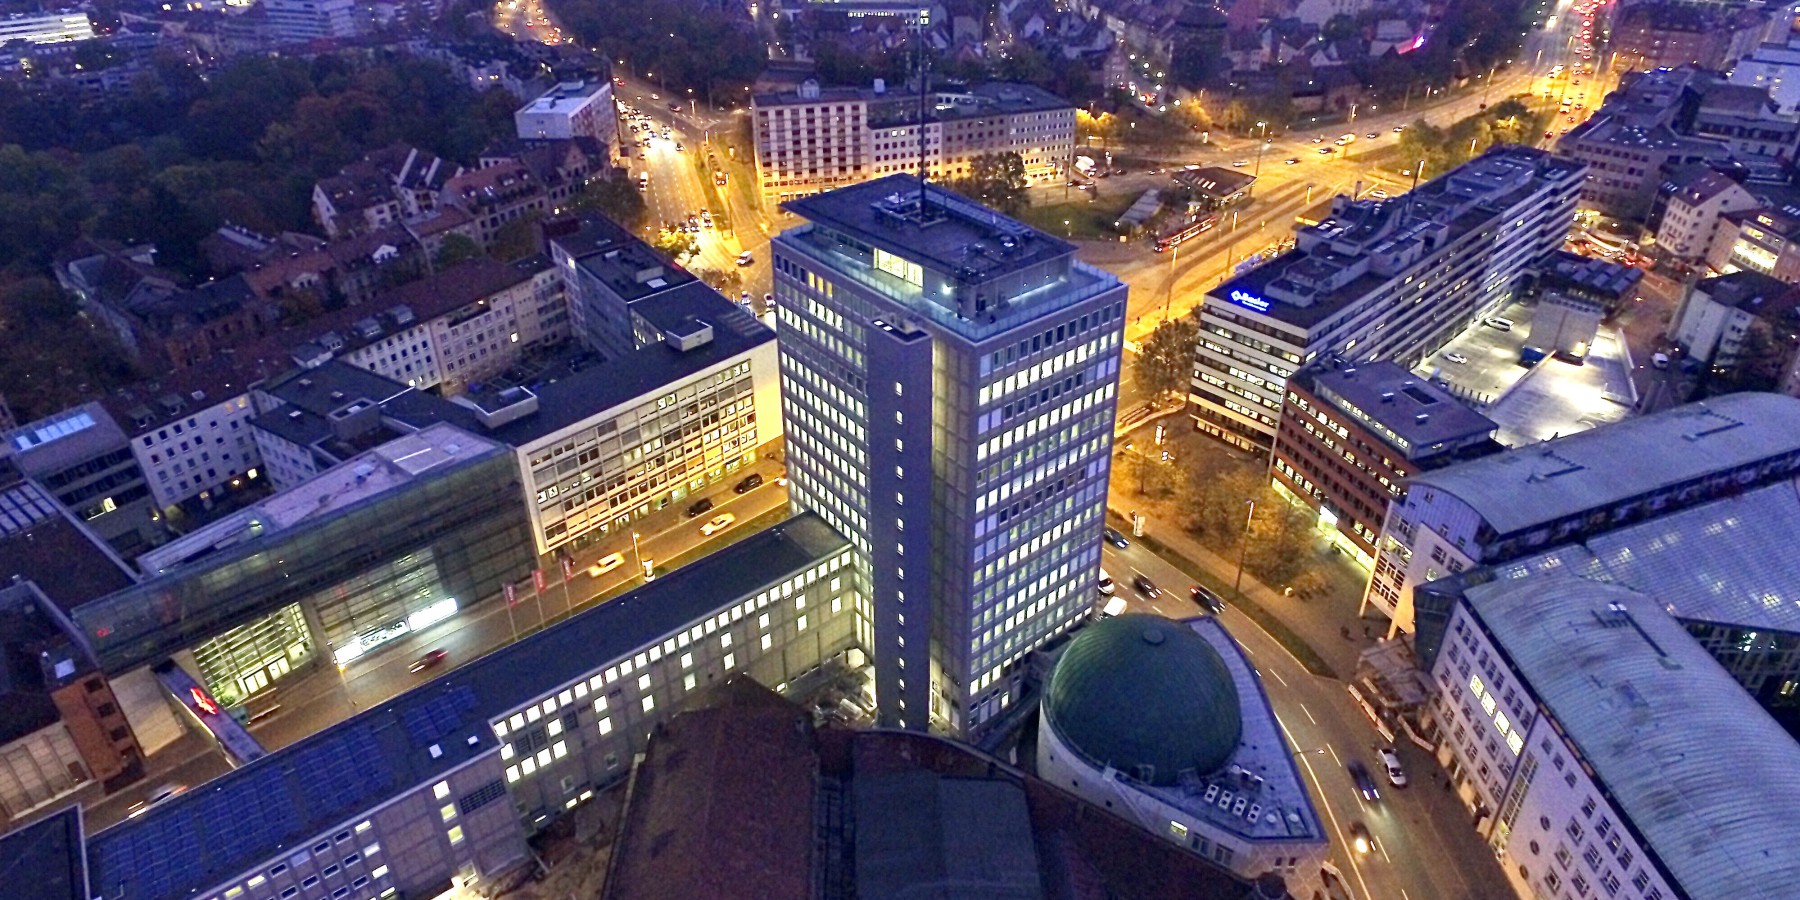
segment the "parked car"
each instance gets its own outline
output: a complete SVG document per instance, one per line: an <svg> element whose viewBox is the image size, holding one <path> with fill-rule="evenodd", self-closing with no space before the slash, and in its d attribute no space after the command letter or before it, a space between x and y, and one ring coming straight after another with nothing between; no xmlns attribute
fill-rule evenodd
<svg viewBox="0 0 1800 900"><path fill-rule="evenodd" d="M1122 549L1129 547L1130 543L1121 533L1111 527L1107 527L1104 531L1105 540L1110 544L1117 548Z"/></svg>
<svg viewBox="0 0 1800 900"><path fill-rule="evenodd" d="M1100 618L1109 618L1124 614L1127 610L1127 602L1124 597L1112 596L1105 601L1100 612Z"/></svg>
<svg viewBox="0 0 1800 900"><path fill-rule="evenodd" d="M1514 324L1511 320L1503 317L1495 316L1486 319L1484 323L1489 327L1505 332L1511 330Z"/></svg>
<svg viewBox="0 0 1800 900"><path fill-rule="evenodd" d="M1285 162L1285 164L1290 165L1294 165L1299 163L1301 161L1297 158L1288 158Z"/></svg>
<svg viewBox="0 0 1800 900"><path fill-rule="evenodd" d="M1223 601L1217 594L1201 585L1195 584L1190 589L1190 596L1196 603L1215 615L1221 614L1224 607Z"/></svg>
<svg viewBox="0 0 1800 900"><path fill-rule="evenodd" d="M710 536L724 530L732 525L735 521L735 515L728 513L722 513L701 527L702 535Z"/></svg>
<svg viewBox="0 0 1800 900"><path fill-rule="evenodd" d="M440 649L433 649L413 661L409 666L409 672L418 673L439 665L447 656L447 651Z"/></svg>
<svg viewBox="0 0 1800 900"><path fill-rule="evenodd" d="M1141 574L1137 574L1134 579L1134 586L1141 594L1150 599L1155 599L1161 597L1161 590L1156 586L1152 580Z"/></svg>
<svg viewBox="0 0 1800 900"><path fill-rule="evenodd" d="M741 495L761 486L764 482L763 476L757 473L751 473L737 483L734 488L734 492Z"/></svg>
<svg viewBox="0 0 1800 900"><path fill-rule="evenodd" d="M736 264L741 267L749 266L754 263L754 257L751 251L746 250L737 255Z"/></svg>
<svg viewBox="0 0 1800 900"><path fill-rule="evenodd" d="M689 506L686 512L687 518L695 518L709 511L714 507L714 501L710 498L702 498Z"/></svg>
<svg viewBox="0 0 1800 900"><path fill-rule="evenodd" d="M623 552L616 552L602 558L588 568L588 574L593 578L611 571L622 565L623 561Z"/></svg>
<svg viewBox="0 0 1800 900"><path fill-rule="evenodd" d="M1115 592L1116 588L1114 580L1102 569L1100 572L1097 588L1099 594L1106 596L1112 596Z"/></svg>
<svg viewBox="0 0 1800 900"><path fill-rule="evenodd" d="M1460 365L1468 363L1468 358L1463 354L1456 352L1444 353L1444 359L1451 363Z"/></svg>
<svg viewBox="0 0 1800 900"><path fill-rule="evenodd" d="M1250 164L1250 160L1239 159L1241 160L1235 160L1230 164L1234 167L1243 167Z"/></svg>
<svg viewBox="0 0 1800 900"><path fill-rule="evenodd" d="M1407 786L1407 778L1401 766L1397 753L1392 747L1378 749L1378 754L1385 769L1389 780L1393 786L1403 788Z"/></svg>
<svg viewBox="0 0 1800 900"><path fill-rule="evenodd" d="M1380 799L1378 787L1366 767L1359 761L1352 760L1346 767L1359 793L1364 800L1375 801Z"/></svg>

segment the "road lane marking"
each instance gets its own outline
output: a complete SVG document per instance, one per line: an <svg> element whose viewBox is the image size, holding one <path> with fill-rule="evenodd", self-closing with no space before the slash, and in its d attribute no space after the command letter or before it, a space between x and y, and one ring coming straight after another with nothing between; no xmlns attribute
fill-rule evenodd
<svg viewBox="0 0 1800 900"><path fill-rule="evenodd" d="M1374 895L1369 889L1357 861L1354 849L1344 833L1314 768L1310 765L1309 754L1303 752L1296 755L1312 780L1316 791L1341 844L1345 850L1346 856L1364 896L1373 899ZM1277 721L1291 747L1297 745L1292 734L1277 715ZM1353 891L1351 900L1355 900Z"/></svg>
<svg viewBox="0 0 1800 900"><path fill-rule="evenodd" d="M1300 703L1299 706L1311 722L1316 725L1318 724L1316 718L1311 713L1304 703Z"/></svg>
<svg viewBox="0 0 1800 900"><path fill-rule="evenodd" d="M1328 742L1324 745L1332 756L1335 762L1339 767L1343 767L1343 762L1336 752L1334 747Z"/></svg>

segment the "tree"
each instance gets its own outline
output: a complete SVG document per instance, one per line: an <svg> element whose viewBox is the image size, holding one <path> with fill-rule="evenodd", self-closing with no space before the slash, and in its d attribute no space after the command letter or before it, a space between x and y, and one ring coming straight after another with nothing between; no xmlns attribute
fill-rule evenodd
<svg viewBox="0 0 1800 900"><path fill-rule="evenodd" d="M1022 158L1017 152L996 153L983 154L972 160L968 177L951 180L947 185L950 189L1008 215L1015 215L1030 205L1026 192L1028 185Z"/></svg>
<svg viewBox="0 0 1800 900"><path fill-rule="evenodd" d="M1218 551L1236 547L1243 531L1248 510L1247 501L1254 499L1262 505L1261 493L1266 487L1266 481L1259 468L1233 465L1223 471L1196 468L1191 470L1186 499L1183 506L1189 517L1187 528Z"/></svg>
<svg viewBox="0 0 1800 900"><path fill-rule="evenodd" d="M1142 346L1133 363L1135 376L1144 389L1150 393L1153 403L1157 402L1166 394L1185 389L1193 377L1196 348L1199 336L1199 323L1191 318L1185 317L1159 324Z"/></svg>
<svg viewBox="0 0 1800 900"><path fill-rule="evenodd" d="M1250 518L1249 531L1250 542L1245 551L1245 567L1269 585L1287 585L1306 567L1307 551L1311 543L1316 514L1308 508L1290 501L1270 488L1265 479L1261 484L1255 514Z"/></svg>
<svg viewBox="0 0 1800 900"><path fill-rule="evenodd" d="M542 214L532 212L504 224L495 233L492 244L488 250L489 256L501 262L510 262L529 257L541 251L537 224Z"/></svg>
<svg viewBox="0 0 1800 900"><path fill-rule="evenodd" d="M622 177L594 179L573 199L573 209L597 212L634 233L643 226L647 219L647 209L642 194L629 179Z"/></svg>
<svg viewBox="0 0 1800 900"><path fill-rule="evenodd" d="M482 255L480 245L473 239L461 234L452 233L445 236L433 261L434 269L441 271L466 260L476 258Z"/></svg>
<svg viewBox="0 0 1800 900"><path fill-rule="evenodd" d="M698 253L697 239L695 235L680 231L665 230L660 230L657 236L651 243L654 247L678 262L685 256L690 256Z"/></svg>

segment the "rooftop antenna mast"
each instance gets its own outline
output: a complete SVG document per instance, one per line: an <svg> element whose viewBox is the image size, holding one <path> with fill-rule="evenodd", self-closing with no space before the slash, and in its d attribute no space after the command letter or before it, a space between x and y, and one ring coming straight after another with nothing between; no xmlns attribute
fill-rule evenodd
<svg viewBox="0 0 1800 900"><path fill-rule="evenodd" d="M922 221L925 216L925 206L927 199L926 185L928 174L927 126L929 69L929 56L926 36L930 21L930 8L921 8L918 12L918 40L916 70L919 109L918 122L919 136L918 179L920 184L919 213Z"/></svg>

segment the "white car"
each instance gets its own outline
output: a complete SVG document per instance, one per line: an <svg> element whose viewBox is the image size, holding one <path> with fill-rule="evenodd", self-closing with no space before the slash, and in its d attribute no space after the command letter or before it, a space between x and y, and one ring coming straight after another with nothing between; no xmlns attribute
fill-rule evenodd
<svg viewBox="0 0 1800 900"><path fill-rule="evenodd" d="M721 532L732 525L735 521L735 516L730 513L724 513L717 516L701 527L701 534L708 536Z"/></svg>
<svg viewBox="0 0 1800 900"><path fill-rule="evenodd" d="M619 567L623 562L623 552L616 552L602 558L587 569L589 577L596 577Z"/></svg>
<svg viewBox="0 0 1800 900"><path fill-rule="evenodd" d="M1102 568L1097 586L1098 592L1102 595L1107 596L1111 596L1115 593L1116 587L1114 581Z"/></svg>
<svg viewBox="0 0 1800 900"><path fill-rule="evenodd" d="M1407 778L1402 768L1396 752L1391 748L1380 748L1378 753L1391 784L1396 787L1404 788L1407 784Z"/></svg>
<svg viewBox="0 0 1800 900"><path fill-rule="evenodd" d="M1444 359L1451 363L1460 365L1468 363L1468 359L1464 354L1454 352L1444 354Z"/></svg>
<svg viewBox="0 0 1800 900"><path fill-rule="evenodd" d="M1230 164L1234 167L1243 167L1249 165L1249 161L1240 159L1241 160L1235 160Z"/></svg>
<svg viewBox="0 0 1800 900"><path fill-rule="evenodd" d="M1368 196L1378 199L1385 199L1389 197L1389 193L1384 189L1376 188L1368 191Z"/></svg>

